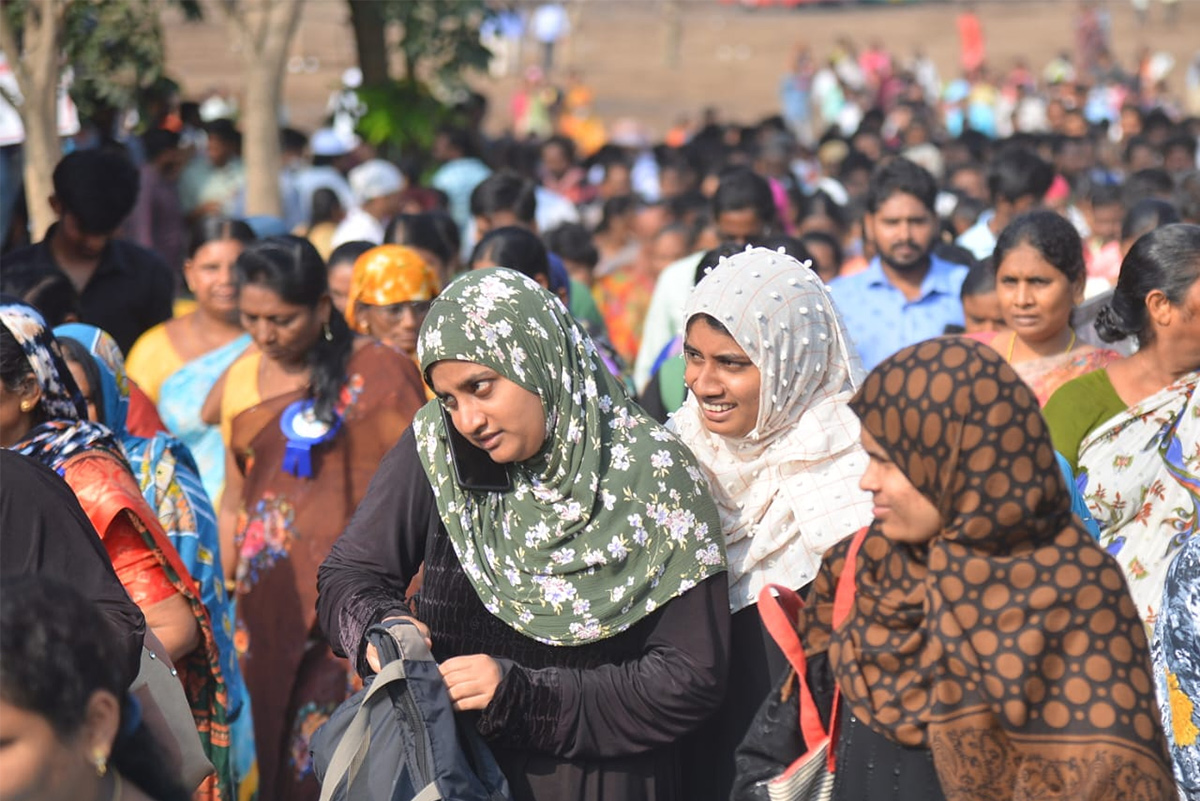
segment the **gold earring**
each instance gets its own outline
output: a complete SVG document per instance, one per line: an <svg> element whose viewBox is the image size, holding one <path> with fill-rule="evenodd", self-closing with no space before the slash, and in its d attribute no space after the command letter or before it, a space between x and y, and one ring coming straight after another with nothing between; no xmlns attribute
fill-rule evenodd
<svg viewBox="0 0 1200 801"><path fill-rule="evenodd" d="M103 777L107 774L108 764L107 756L97 751L94 757L94 762L97 774L99 777Z"/></svg>
<svg viewBox="0 0 1200 801"><path fill-rule="evenodd" d="M20 405L20 409L23 413L27 413L32 410L35 404L30 401L22 401Z"/></svg>

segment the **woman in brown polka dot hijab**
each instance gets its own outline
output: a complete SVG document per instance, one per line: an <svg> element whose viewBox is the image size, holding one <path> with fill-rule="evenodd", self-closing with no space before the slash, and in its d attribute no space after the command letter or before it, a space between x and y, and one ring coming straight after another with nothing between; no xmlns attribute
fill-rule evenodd
<svg viewBox="0 0 1200 801"><path fill-rule="evenodd" d="M933 340L903 350L874 369L850 404L864 425L864 444L873 461L862 484L875 495L876 517L857 557L855 609L837 631L830 631L833 592L849 543L843 542L827 554L801 625L810 659L825 652L842 695L842 737L862 725L899 747L928 751L938 784L947 799L1173 799L1174 786L1154 698L1145 633L1117 565L1092 540L1071 513L1069 497L1035 396L999 354L972 341ZM904 514L924 504L930 523L922 536L905 536ZM861 771L852 749L838 773ZM916 501L898 502L897 479Z"/></svg>

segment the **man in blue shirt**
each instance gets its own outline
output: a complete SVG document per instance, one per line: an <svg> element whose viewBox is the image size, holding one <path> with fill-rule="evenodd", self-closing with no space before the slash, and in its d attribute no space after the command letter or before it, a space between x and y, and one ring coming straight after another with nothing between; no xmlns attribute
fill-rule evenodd
<svg viewBox="0 0 1200 801"><path fill-rule="evenodd" d="M937 219L934 209L938 186L930 173L907 159L898 158L879 167L872 175L864 221L866 233L877 254L864 272L832 281L830 291L867 370L904 347L942 334L947 325L963 325L960 289L969 268L940 259L931 252L937 240Z"/></svg>

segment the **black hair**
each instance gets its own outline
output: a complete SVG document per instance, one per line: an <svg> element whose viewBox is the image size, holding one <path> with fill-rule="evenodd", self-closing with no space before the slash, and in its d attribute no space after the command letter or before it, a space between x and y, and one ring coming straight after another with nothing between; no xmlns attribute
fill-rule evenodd
<svg viewBox="0 0 1200 801"><path fill-rule="evenodd" d="M965 196L961 196L957 201L954 210L952 214L952 218L961 218L967 220L972 225L976 223L981 215L986 211L986 204L982 201L976 198Z"/></svg>
<svg viewBox="0 0 1200 801"><path fill-rule="evenodd" d="M839 230L844 231L849 227L845 208L834 200L830 194L819 189L810 195L801 194L796 205L795 219L798 224L812 216L823 216L833 221Z"/></svg>
<svg viewBox="0 0 1200 801"><path fill-rule="evenodd" d="M1145 134L1137 134L1130 137L1125 145L1123 155L1123 160L1127 163L1131 160L1134 150L1139 147L1152 150L1156 150L1155 146Z"/></svg>
<svg viewBox="0 0 1200 801"><path fill-rule="evenodd" d="M534 223L536 212L536 183L510 172L500 172L492 175L481 182L472 192L470 198L470 212L472 216L485 218L502 211L512 212L522 223L530 224Z"/></svg>
<svg viewBox="0 0 1200 801"><path fill-rule="evenodd" d="M1031 150L1020 147L1010 147L999 153L992 163L987 176L987 187L993 205L1002 200L1012 203L1023 197L1033 197L1040 202L1054 181L1054 167Z"/></svg>
<svg viewBox="0 0 1200 801"><path fill-rule="evenodd" d="M543 149L549 146L557 146L563 151L569 163L575 163L576 159L576 150L574 142L568 137L560 134L556 134L547 139L542 145Z"/></svg>
<svg viewBox="0 0 1200 801"><path fill-rule="evenodd" d="M285 151L303 151L307 146L309 138L306 134L296 129L288 127L285 127L280 130L280 142L281 150Z"/></svg>
<svg viewBox="0 0 1200 801"><path fill-rule="evenodd" d="M859 150L852 149L842 161L838 168L838 179L843 180L853 172L862 171L870 173L875 169L875 162ZM877 136L877 132L869 131L861 131L860 133Z"/></svg>
<svg viewBox="0 0 1200 801"><path fill-rule="evenodd" d="M609 198L603 202L601 219L596 228L596 232L599 233L607 231L615 218L632 213L637 209L637 199L631 195L624 195Z"/></svg>
<svg viewBox="0 0 1200 801"><path fill-rule="evenodd" d="M127 157L108 151L91 149L74 151L59 161L53 172L54 193L64 212L73 215L83 231L92 234L108 234L116 230L132 210L137 199L140 183L139 171Z"/></svg>
<svg viewBox="0 0 1200 801"><path fill-rule="evenodd" d="M694 284L699 284L708 272L717 267L722 259L730 257L745 250L745 246L737 243L723 243L704 253L697 265L694 275Z"/></svg>
<svg viewBox="0 0 1200 801"><path fill-rule="evenodd" d="M1194 171L1187 174L1180 183L1177 195L1179 213L1184 221L1195 223L1200 223L1200 172Z"/></svg>
<svg viewBox="0 0 1200 801"><path fill-rule="evenodd" d="M311 197L311 208L309 225L314 226L328 222L333 222L337 211L343 208L340 199L335 191L327 187L321 187L314 190Z"/></svg>
<svg viewBox="0 0 1200 801"><path fill-rule="evenodd" d="M844 251L841 242L835 237L824 231L811 231L802 235L799 239L801 243L806 245L811 242L822 245L831 249L833 253L834 266L839 273L844 261Z"/></svg>
<svg viewBox="0 0 1200 801"><path fill-rule="evenodd" d="M249 245L239 256L235 264L239 289L247 285L262 286L274 292L286 303L316 309L321 299L329 296L326 266L319 253L307 239L287 235L267 238ZM307 359L311 373L309 393L314 402L314 415L323 422L333 423L334 408L346 377L346 368L353 349L354 336L341 314L331 313L327 325L329 338L319 335L308 350Z"/></svg>
<svg viewBox="0 0 1200 801"><path fill-rule="evenodd" d="M20 392L29 381L37 382L37 378L32 365L25 354L23 348L6 324L0 322L0 379L6 391L15 393Z"/></svg>
<svg viewBox="0 0 1200 801"><path fill-rule="evenodd" d="M101 380L100 369L95 358L83 344L71 336L56 337L59 343L65 361L79 365L86 378L90 388L91 398L97 414L97 422L109 426L105 413L105 400Z"/></svg>
<svg viewBox="0 0 1200 801"><path fill-rule="evenodd" d="M593 270L599 261L599 254L591 236L586 227L577 223L565 223L544 234L544 240L547 248L565 260L580 264Z"/></svg>
<svg viewBox="0 0 1200 801"><path fill-rule="evenodd" d="M1121 188L1117 186L1097 183L1092 186L1088 192L1088 201L1090 206L1094 208L1098 207L1118 205L1123 205L1123 192Z"/></svg>
<svg viewBox="0 0 1200 801"><path fill-rule="evenodd" d="M164 152L178 148L180 140L179 133L160 128L153 128L142 134L141 139L142 148L147 162L151 162Z"/></svg>
<svg viewBox="0 0 1200 801"><path fill-rule="evenodd" d="M1095 324L1096 333L1106 342L1115 342L1135 334L1143 345L1153 340L1153 331L1144 302L1151 291L1160 290L1175 307L1182 304L1190 288L1200 275L1200 226L1180 223L1174 223L1157 228L1139 238L1123 260L1118 280L1109 302L1099 310Z"/></svg>
<svg viewBox="0 0 1200 801"><path fill-rule="evenodd" d="M234 240L246 245L255 242L257 238L248 224L241 220L215 216L206 216L196 222L191 231L187 250L188 258L193 258L198 250L205 245L215 241Z"/></svg>
<svg viewBox="0 0 1200 801"><path fill-rule="evenodd" d="M36 308L42 315L49 329L64 323L79 319L81 315L79 295L69 278L59 270L52 271L40 271L28 276L20 276L15 279L11 276L0 274L0 292L13 296Z"/></svg>
<svg viewBox="0 0 1200 801"><path fill-rule="evenodd" d="M992 257L988 257L977 262L970 267L964 279L960 294L962 299L990 294L996 290L996 275Z"/></svg>
<svg viewBox="0 0 1200 801"><path fill-rule="evenodd" d="M1190 158L1190 163L1194 164L1197 152L1197 139L1181 129L1168 137L1166 141L1162 144L1161 149L1164 155L1172 149L1181 148L1187 153Z"/></svg>
<svg viewBox="0 0 1200 801"><path fill-rule="evenodd" d="M800 238L779 234L777 235L769 235L755 240L753 244L757 247L762 247L777 252L781 250L787 255L801 262L810 261L812 257Z"/></svg>
<svg viewBox="0 0 1200 801"><path fill-rule="evenodd" d="M121 678L121 661L113 646L117 639L103 616L71 586L38 574L6 577L4 593L0 594L0 650L5 656L5 669L0 674L0 696L6 703L44 718L61 741L70 741L85 724L88 704L95 691L107 691L121 704L121 726L108 759L115 769L155 801L187 801L189 795L167 768L167 760L145 725L130 726L131 702Z"/></svg>
<svg viewBox="0 0 1200 801"><path fill-rule="evenodd" d="M438 130L438 135L445 138L453 149L458 151L464 157L473 157L475 154L474 144L470 135L465 129L453 126L444 126Z"/></svg>
<svg viewBox="0 0 1200 801"><path fill-rule="evenodd" d="M1073 284L1084 279L1086 274L1081 237L1073 224L1057 213L1046 210L1036 210L1021 215L1008 224L998 238L993 254L994 270L998 270L1009 252L1022 244L1027 244L1037 250L1043 259L1060 271Z"/></svg>
<svg viewBox="0 0 1200 801"><path fill-rule="evenodd" d="M1174 181L1170 174L1165 169L1156 167L1140 170L1127 177L1124 186L1125 205L1130 208L1145 198L1159 198L1164 199L1172 197L1175 189Z"/></svg>
<svg viewBox="0 0 1200 801"><path fill-rule="evenodd" d="M457 226L448 213L438 211L399 215L390 221L385 232L384 243L405 245L425 250L435 255L448 267L453 264L461 243Z"/></svg>
<svg viewBox="0 0 1200 801"><path fill-rule="evenodd" d="M1179 213L1171 203L1157 198L1145 198L1128 208L1123 219L1121 231L1121 240L1128 240L1135 239L1156 228L1181 221Z"/></svg>
<svg viewBox="0 0 1200 801"><path fill-rule="evenodd" d="M516 226L504 226L491 231L483 237L475 247L471 255L470 264L473 269L475 262L487 259L497 266L515 270L535 279L542 275L548 283L551 275L548 252L545 246L537 235L527 229Z"/></svg>
<svg viewBox="0 0 1200 801"><path fill-rule="evenodd" d="M727 211L738 211L746 209L753 209L759 219L767 226L772 226L777 220L777 212L772 191L766 179L749 169L742 167L735 167L721 174L717 189L712 198L712 206L714 218Z"/></svg>
<svg viewBox="0 0 1200 801"><path fill-rule="evenodd" d="M218 119L210 122L205 125L205 129L209 137L214 137L229 144L236 150L240 151L242 144L242 136L231 119Z"/></svg>
<svg viewBox="0 0 1200 801"><path fill-rule="evenodd" d="M375 247L374 243L363 240L355 240L341 244L331 252L327 265L327 270L347 263L353 265L362 254Z"/></svg>
<svg viewBox="0 0 1200 801"><path fill-rule="evenodd" d="M908 194L914 196L932 213L936 214L935 205L938 192L937 182L929 171L917 164L905 158L896 158L877 166L871 177L870 186L866 200L867 211L872 214L876 213L882 204L896 194Z"/></svg>

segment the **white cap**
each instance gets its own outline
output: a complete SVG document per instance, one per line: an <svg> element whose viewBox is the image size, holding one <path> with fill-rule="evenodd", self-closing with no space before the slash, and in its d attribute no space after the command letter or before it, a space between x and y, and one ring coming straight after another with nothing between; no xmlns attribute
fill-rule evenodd
<svg viewBox="0 0 1200 801"><path fill-rule="evenodd" d="M361 140L356 136L352 135L348 137L333 128L321 128L314 132L310 139L310 148L314 156L331 157L344 155L352 151L359 145Z"/></svg>
<svg viewBox="0 0 1200 801"><path fill-rule="evenodd" d="M348 180L356 201L361 204L373 199L401 191L405 188L406 182L400 170L394 165L382 159L374 159L365 162L349 171Z"/></svg>

